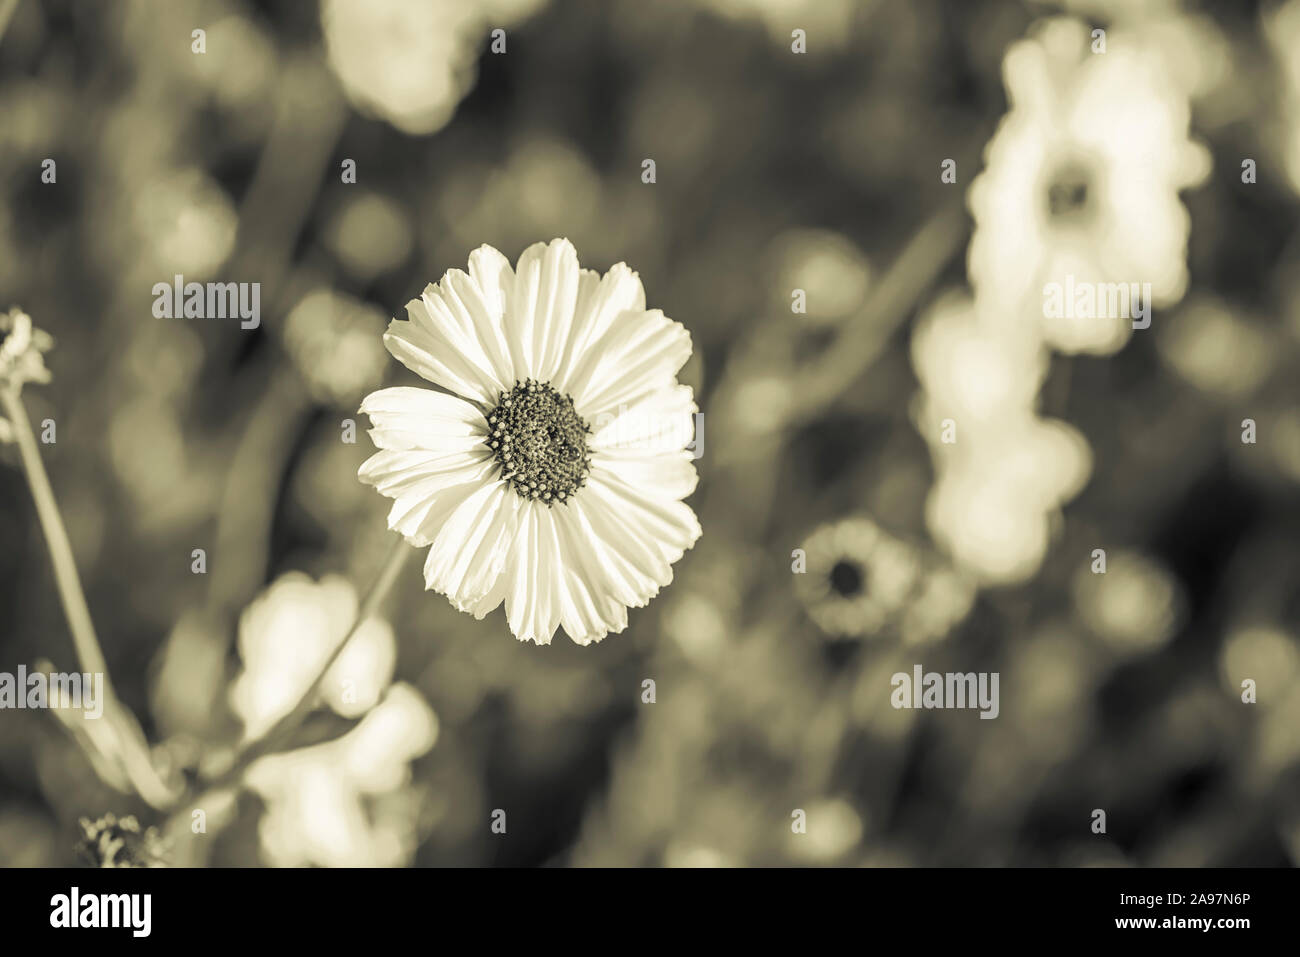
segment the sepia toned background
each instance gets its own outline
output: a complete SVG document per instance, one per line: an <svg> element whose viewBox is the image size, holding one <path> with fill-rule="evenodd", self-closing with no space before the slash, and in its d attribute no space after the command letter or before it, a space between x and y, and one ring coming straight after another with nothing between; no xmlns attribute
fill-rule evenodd
<svg viewBox="0 0 1300 957"><path fill-rule="evenodd" d="M52 382L23 392L32 420L57 423L57 441L42 448L114 680L169 773L188 778L270 724L291 700L306 661L340 636L387 550L386 501L355 479L371 448L356 408L366 391L411 380L380 342L386 320L483 242L514 258L530 243L565 235L591 269L625 261L640 274L650 303L689 328L696 351L683 372L705 414L695 507L705 532L659 597L599 645L516 643L499 611L478 623L423 587L412 566L339 666L357 695L327 694L286 752L257 763L239 791L205 799L206 833L103 781L81 740L52 712L0 710L0 865L79 864L80 819L132 815L158 829L171 863L214 866L763 865L1293 865L1300 856L1300 1L742 0L344 0L252 2L0 2L0 309L20 306L53 335ZM1152 327L1088 349L1045 348L1034 335L963 341L946 319L999 292L972 258L971 181L987 165L994 198L1037 187L985 151L1009 111L1004 56L1061 15L1107 30L1108 52L1047 60L1061 88L1141 89L1133 64L1169 80L1136 118L1097 113L1120 164L1176 165L1141 133L1179 124L1201 166L1163 218L1125 212L1106 250L1170 235L1187 278L1155 307ZM0 669L77 666L36 516L13 446L0 446ZM925 670L1000 673L1000 715L892 709L890 675ZM152 286L180 274L188 281L261 282L261 323L154 318ZM955 465L936 438L941 416L962 424L1009 391L1029 416L985 429L985 456ZM979 225L987 249L1011 248L1032 224L1005 218Z"/></svg>

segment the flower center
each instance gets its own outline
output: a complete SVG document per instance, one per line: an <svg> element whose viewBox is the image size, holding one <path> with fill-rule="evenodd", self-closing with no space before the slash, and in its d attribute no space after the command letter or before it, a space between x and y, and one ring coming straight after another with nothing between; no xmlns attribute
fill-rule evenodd
<svg viewBox="0 0 1300 957"><path fill-rule="evenodd" d="M854 561L846 559L841 559L835 563L830 570L829 579L832 590L841 597L850 598L862 593L864 582L864 571L860 564Z"/></svg>
<svg viewBox="0 0 1300 957"><path fill-rule="evenodd" d="M1056 170L1047 187L1046 203L1049 216L1054 222L1074 222L1088 218L1092 207L1093 179L1092 172L1087 166L1076 161L1068 161Z"/></svg>
<svg viewBox="0 0 1300 957"><path fill-rule="evenodd" d="M560 393L549 384L529 379L500 394L498 403L488 416L489 434L486 440L502 470L502 476L521 497L545 502L548 506L565 501L584 485L590 468L589 450L586 443L589 426L576 412L571 396Z"/></svg>

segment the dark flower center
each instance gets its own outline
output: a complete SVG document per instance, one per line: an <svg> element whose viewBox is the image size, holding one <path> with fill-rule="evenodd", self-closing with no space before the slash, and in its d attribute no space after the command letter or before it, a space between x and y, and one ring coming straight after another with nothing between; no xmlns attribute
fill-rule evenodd
<svg viewBox="0 0 1300 957"><path fill-rule="evenodd" d="M488 416L489 433L486 440L502 470L502 476L521 497L545 502L548 506L565 501L584 485L590 468L590 459L586 439L591 429L576 411L571 396L560 393L549 384L529 379L500 394L498 403Z"/></svg>
<svg viewBox="0 0 1300 957"><path fill-rule="evenodd" d="M834 592L843 597L853 597L861 593L863 589L865 575L862 566L857 562L841 558L831 569L829 575L830 585Z"/></svg>
<svg viewBox="0 0 1300 957"><path fill-rule="evenodd" d="M1085 165L1071 160L1058 168L1050 180L1047 189L1046 202L1049 215L1054 222L1075 221L1088 218L1092 205L1093 181L1092 171Z"/></svg>

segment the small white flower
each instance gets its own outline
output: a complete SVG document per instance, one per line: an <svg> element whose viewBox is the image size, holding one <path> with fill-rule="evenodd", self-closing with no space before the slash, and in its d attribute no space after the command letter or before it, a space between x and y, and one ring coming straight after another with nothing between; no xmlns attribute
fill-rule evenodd
<svg viewBox="0 0 1300 957"><path fill-rule="evenodd" d="M835 638L873 635L889 624L903 608L918 579L921 569L920 555L911 545L887 533L868 518L852 517L819 527L805 543L808 566L805 573L795 576L796 592L810 616L824 632Z"/></svg>
<svg viewBox="0 0 1300 957"><path fill-rule="evenodd" d="M388 688L383 699L342 737L302 749L266 755L252 764L247 773L248 784L265 800L265 812L259 824L260 843L267 863L273 866L382 867L408 865L418 844L419 792L412 785L411 762L428 752L439 738L439 720L415 688L399 682Z"/></svg>
<svg viewBox="0 0 1300 957"><path fill-rule="evenodd" d="M384 389L367 396L360 410L372 417L371 435L379 451L360 467L359 478L394 500L387 523L417 547L431 546L424 568L426 587L444 593L455 607L481 619L504 601L509 626L517 638L546 644L560 625L576 643L587 644L626 627L628 607L641 607L672 579L672 566L701 535L697 518L681 500L693 492L698 478L689 451L627 441L627 421L683 422L696 412L692 391L675 380L692 349L683 326L647 307L638 276L620 262L603 275L580 268L575 250L566 239L530 245L514 269L499 251L484 245L470 255L468 273L454 268L407 305L409 320L393 320L384 338L389 351L404 365L446 392L406 387Z"/></svg>
<svg viewBox="0 0 1300 957"><path fill-rule="evenodd" d="M1036 411L1038 390L1047 372L1048 354L1037 335L1023 335L992 317L964 294L943 295L919 321L912 342L912 360L923 389L913 406L916 426L929 444L937 475L927 501L926 518L933 537L967 574L982 584L1023 581L1037 570L1046 553L1050 527L1060 506L1077 494L1091 473L1091 457L1086 440L1065 422L1041 418ZM944 442L946 421L955 428L954 441Z"/></svg>
<svg viewBox="0 0 1300 957"><path fill-rule="evenodd" d="M1059 420L1038 418L1032 411L1007 412L1002 436L990 434L973 443L960 441L934 456L939 474L926 502L926 522L935 540L959 566L982 585L1009 584L1025 581L1037 571L1047 553L1053 525L1057 523L1061 506L1079 493L1092 469L1091 453L1085 440L1073 427Z"/></svg>
<svg viewBox="0 0 1300 957"><path fill-rule="evenodd" d="M35 327L30 317L20 309L15 308L6 313L0 313L0 389L17 395L27 383L47 384L52 378L44 363L43 354L53 346L53 339L49 334ZM16 437L14 426L0 415L0 445L14 442Z"/></svg>
<svg viewBox="0 0 1300 957"><path fill-rule="evenodd" d="M383 118L408 135L425 135L440 129L450 118L460 100L471 89L476 73L476 59L491 29L511 27L544 5L544 0L423 0L414 3L407 0L326 0L321 6L321 24L328 60L349 99L363 113Z"/></svg>
<svg viewBox="0 0 1300 957"><path fill-rule="evenodd" d="M246 740L259 738L290 710L308 688L324 660L343 637L358 608L358 600L352 585L343 577L329 574L317 582L302 572L290 572L282 576L246 608L240 618L237 645L245 668L230 688L231 706L244 722ZM345 717L358 717L376 704L392 679L397 649L391 626L384 619L372 618L363 621L320 683L319 695L332 710Z"/></svg>
<svg viewBox="0 0 1300 957"><path fill-rule="evenodd" d="M51 376L44 364L43 354L53 346L53 340L51 336L33 325L31 318L20 309L12 309L8 313L0 314L0 387L18 390L26 383L49 383Z"/></svg>
<svg viewBox="0 0 1300 957"><path fill-rule="evenodd" d="M1049 355L1037 337L1017 334L998 323L982 321L969 295L951 291L940 296L918 320L911 342L912 361L924 393L914 412L923 434L932 441L940 436L943 421L949 418L959 423L962 441L976 433L1004 433L1007 412L1032 409L1048 369Z"/></svg>
<svg viewBox="0 0 1300 957"><path fill-rule="evenodd" d="M1185 257L1190 221L1178 193L1206 178L1210 164L1207 149L1187 138L1190 113L1186 90L1162 72L1158 60L1113 36L1106 54L1091 54L1088 27L1072 19L1048 20L1034 38L1018 41L1009 48L1002 65L1011 108L986 150L986 169L973 181L968 199L976 225L969 251L969 274L982 310L1020 329L1038 327L1047 343L1064 352L1112 353L1130 337L1130 318L1045 318L1043 304L1043 285L1073 277L1080 283L1149 283L1154 304L1161 307L1182 298L1188 279Z"/></svg>

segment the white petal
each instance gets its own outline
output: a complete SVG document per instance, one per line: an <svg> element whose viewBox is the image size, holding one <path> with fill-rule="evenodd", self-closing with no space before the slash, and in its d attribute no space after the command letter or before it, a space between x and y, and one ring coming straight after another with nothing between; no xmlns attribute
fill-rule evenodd
<svg viewBox="0 0 1300 957"><path fill-rule="evenodd" d="M473 319L461 314L461 308L447 303L438 287L430 284L421 299L411 300L407 305L408 321L392 319L383 340L390 353L409 369L429 381L467 398L486 404L494 403L503 384L497 380L491 361L472 333Z"/></svg>
<svg viewBox="0 0 1300 957"><path fill-rule="evenodd" d="M431 545L453 512L466 500L496 478L500 468L492 458L480 463L451 472L440 472L414 482L395 498L389 512L389 528L401 533L413 545L421 547Z"/></svg>
<svg viewBox="0 0 1300 957"><path fill-rule="evenodd" d="M563 564L561 625L573 642L583 645L600 640L610 632L619 633L627 626L627 606L616 598L607 584L608 572L601 567L579 520L577 511L566 506L551 509Z"/></svg>
<svg viewBox="0 0 1300 957"><path fill-rule="evenodd" d="M644 290L637 274L621 262L612 267L603 278L588 269L583 271L573 324L564 346L562 359L554 380L558 391L570 392L569 382L592 343L598 341L624 312L640 313L646 311Z"/></svg>
<svg viewBox="0 0 1300 957"><path fill-rule="evenodd" d="M515 379L531 378L550 382L559 367L563 348L569 337L580 284L580 272L576 252L568 239L557 239L548 244L537 243L525 250L518 262L505 324L513 358Z"/></svg>
<svg viewBox="0 0 1300 957"><path fill-rule="evenodd" d="M568 503L549 508L534 502L522 503L517 533L507 552L505 570L492 591L470 609L479 617L493 608L503 595L511 631L521 640L549 643L558 625L578 644L587 644L626 627L628 607L641 607L673 578L671 565L699 536L699 526L689 508L677 502L656 502L624 486L617 477L594 475L588 486Z"/></svg>
<svg viewBox="0 0 1300 957"><path fill-rule="evenodd" d="M462 502L450 516L432 543L424 567L426 587L443 593L462 612L481 601L501 576L505 565L507 551L517 530L517 520L521 498L505 483L498 480L480 488Z"/></svg>
<svg viewBox="0 0 1300 957"><path fill-rule="evenodd" d="M469 274L478 286L491 315L496 322L503 323L505 314L509 307L510 295L515 282L514 272L507 258L496 249L485 244L471 253L469 259Z"/></svg>
<svg viewBox="0 0 1300 957"><path fill-rule="evenodd" d="M595 421L600 413L618 409L620 405L631 405L646 393L671 387L677 372L691 355L691 340L689 334L681 324L667 318L657 309L637 314L623 313L604 335L594 342L583 357L568 386L578 412L589 422Z"/></svg>
<svg viewBox="0 0 1300 957"><path fill-rule="evenodd" d="M549 520L543 535L539 513L547 511L546 507L533 502L525 502L520 511L518 533L510 551L505 574L505 605L508 623L514 636L522 641L533 641L539 645L549 644L559 621L559 614L554 596L552 577L561 560Z"/></svg>
<svg viewBox="0 0 1300 957"><path fill-rule="evenodd" d="M478 468L491 457L487 449L480 450L443 453L420 450L385 449L375 453L364 462L358 471L358 478L387 497L397 498L419 489L427 491L462 483L477 473Z"/></svg>
<svg viewBox="0 0 1300 957"><path fill-rule="evenodd" d="M642 454L657 451L676 451L688 446L694 437L695 415L698 410L690 386L678 384L645 394L636 402L600 412L590 424L593 430L588 444L596 452Z"/></svg>
<svg viewBox="0 0 1300 957"><path fill-rule="evenodd" d="M509 581L504 568L502 574L498 575L492 586L482 598L475 602L465 604L460 610L473 615L477 620L481 620L489 613L497 608L503 601ZM511 520L515 523L511 534L516 535L519 519L517 515ZM509 552L507 552L507 568L509 564ZM513 546L514 537L510 540Z"/></svg>
<svg viewBox="0 0 1300 957"><path fill-rule="evenodd" d="M414 546L430 545L446 515L465 497L489 481L497 466L484 442L487 422L476 408L462 399L425 389L398 387L376 391L365 398L360 411L370 416L373 424L370 434L379 450L360 467L357 477L394 500L388 516L388 528L401 532Z"/></svg>
<svg viewBox="0 0 1300 957"><path fill-rule="evenodd" d="M610 592L608 572L601 567L599 555L591 549L591 541L568 506L547 507L529 501L520 512L520 534L510 550L510 564L506 573L505 601L510 628L518 639L547 645L560 625L573 641L586 645L627 627L627 606Z"/></svg>
<svg viewBox="0 0 1300 957"><path fill-rule="evenodd" d="M656 495L667 499L680 500L692 494L698 483L698 474L694 464L694 458L689 451L647 454L607 453L595 453L591 459L592 468L607 470L628 486L635 488L654 488Z"/></svg>
<svg viewBox="0 0 1300 957"><path fill-rule="evenodd" d="M439 285L441 300L450 311L468 316L472 324L470 334L474 338L463 346L479 356L491 371L493 382L506 389L513 384L513 366L504 330L502 295L499 289L488 294L470 274L456 269L448 271Z"/></svg>
<svg viewBox="0 0 1300 957"><path fill-rule="evenodd" d="M680 501L658 497L658 489L651 494L627 483L607 470L593 470L584 489L591 500L591 511L595 512L598 504L607 509L611 516L624 523L642 540L653 546L664 561L670 564L678 561L700 536L701 528L692 509Z"/></svg>
<svg viewBox="0 0 1300 957"><path fill-rule="evenodd" d="M589 496L580 493L565 506L571 510L579 537L588 543L591 556L590 573L603 582L602 590L626 606L641 607L672 579L671 566L623 518Z"/></svg>
<svg viewBox="0 0 1300 957"><path fill-rule="evenodd" d="M462 399L427 389L408 387L395 387L375 391L364 399L359 411L371 417L372 427L368 432L379 449L419 449L438 452L468 451L483 448L488 424L478 409Z"/></svg>

